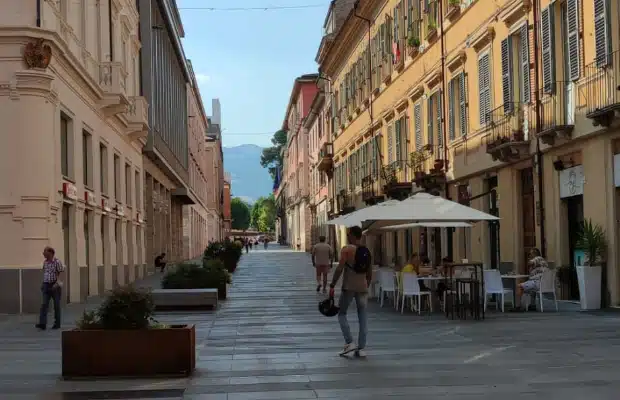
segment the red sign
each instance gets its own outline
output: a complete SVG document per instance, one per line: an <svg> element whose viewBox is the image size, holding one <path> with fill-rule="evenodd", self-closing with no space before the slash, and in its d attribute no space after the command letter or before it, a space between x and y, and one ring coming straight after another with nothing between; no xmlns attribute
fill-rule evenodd
<svg viewBox="0 0 620 400"><path fill-rule="evenodd" d="M67 199L76 200L78 196L77 189L73 184L68 182L64 182L63 185L63 193L64 195Z"/></svg>
<svg viewBox="0 0 620 400"><path fill-rule="evenodd" d="M103 198L101 202L101 205L102 209L106 212L111 212L112 210L109 203L109 200L105 198Z"/></svg>

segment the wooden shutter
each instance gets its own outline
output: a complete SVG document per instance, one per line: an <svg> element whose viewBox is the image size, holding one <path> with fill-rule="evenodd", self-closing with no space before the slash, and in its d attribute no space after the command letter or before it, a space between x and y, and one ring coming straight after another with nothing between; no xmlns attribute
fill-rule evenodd
<svg viewBox="0 0 620 400"><path fill-rule="evenodd" d="M401 19L400 10L401 4L400 2L394 7L393 12L393 41L397 41L400 37L400 33L399 29L400 27Z"/></svg>
<svg viewBox="0 0 620 400"><path fill-rule="evenodd" d="M377 158L376 143L376 137L372 137L369 143L370 143L370 170L372 176L375 177L377 176L376 171L376 162Z"/></svg>
<svg viewBox="0 0 620 400"><path fill-rule="evenodd" d="M501 60L502 76L503 104L504 112L508 114L512 111L513 92L512 63L512 56L511 52L512 46L511 47L512 39L510 36L501 42Z"/></svg>
<svg viewBox="0 0 620 400"><path fill-rule="evenodd" d="M595 20L594 22L595 38L596 62L597 66L602 67L607 65L610 63L610 59L609 55L610 51L609 22L609 5L607 0L594 0L594 14Z"/></svg>
<svg viewBox="0 0 620 400"><path fill-rule="evenodd" d="M408 146L409 136L410 138L409 131L410 124L409 121L409 117L408 115L404 115L401 119L401 130L402 144L401 144L403 151L403 155L402 160L407 161L408 161L408 156L409 150Z"/></svg>
<svg viewBox="0 0 620 400"><path fill-rule="evenodd" d="M400 141L402 140L401 133L402 135L401 128L402 130L401 124L401 120L399 119L394 122L394 134L395 156L395 161L399 161L402 160L402 150L401 146L402 142Z"/></svg>
<svg viewBox="0 0 620 400"><path fill-rule="evenodd" d="M541 11L541 37L542 66L543 88L544 93L553 93L555 89L555 59L554 10L553 12L555 3ZM570 49L569 51L569 61L570 59Z"/></svg>
<svg viewBox="0 0 620 400"><path fill-rule="evenodd" d="M451 141L455 139L455 101L455 88L454 88L457 78L455 77L449 82L448 87L448 126L449 140Z"/></svg>
<svg viewBox="0 0 620 400"><path fill-rule="evenodd" d="M521 91L521 102L524 104L529 104L531 97L530 65L529 33L529 25L526 21L520 30L520 42L522 78L521 81L522 86Z"/></svg>
<svg viewBox="0 0 620 400"><path fill-rule="evenodd" d="M580 69L580 54L579 31L579 0L567 0L566 27L567 27L568 45L569 77L570 80L578 80L581 74ZM553 12L551 15L553 22Z"/></svg>
<svg viewBox="0 0 620 400"><path fill-rule="evenodd" d="M412 31L413 27L413 18L414 20L413 13L414 1L419 1L417 0L407 0L406 7L407 7L406 14L406 24L407 34L410 35Z"/></svg>
<svg viewBox="0 0 620 400"><path fill-rule="evenodd" d="M387 127L387 143L388 161L388 165L392 163L394 159L394 153L393 155L394 150L393 145L393 125L391 122Z"/></svg>
<svg viewBox="0 0 620 400"><path fill-rule="evenodd" d="M489 122L490 114L489 116L490 110L491 95L490 86L490 57L488 52L479 58L478 63L479 98L479 121L480 125L484 125Z"/></svg>
<svg viewBox="0 0 620 400"><path fill-rule="evenodd" d="M459 79L459 119L460 117L459 123L461 136L467 136L467 85L466 76L465 72L461 72Z"/></svg>
<svg viewBox="0 0 620 400"><path fill-rule="evenodd" d="M442 106L442 88L436 94L436 113L437 113L436 117L437 129L436 127L437 135L437 142L438 146L443 147L443 134L442 123L443 117Z"/></svg>
<svg viewBox="0 0 620 400"><path fill-rule="evenodd" d="M434 120L433 116L434 106L434 99L435 95L433 95L428 98L427 103L427 144L433 145L434 141Z"/></svg>
<svg viewBox="0 0 620 400"><path fill-rule="evenodd" d="M422 149L422 123L421 112L422 114L421 106L421 102L414 105L414 126L415 146L416 150Z"/></svg>

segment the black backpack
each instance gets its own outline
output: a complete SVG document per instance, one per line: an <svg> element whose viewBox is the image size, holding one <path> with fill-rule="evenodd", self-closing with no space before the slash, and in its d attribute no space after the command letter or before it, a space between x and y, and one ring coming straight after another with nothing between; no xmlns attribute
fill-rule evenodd
<svg viewBox="0 0 620 400"><path fill-rule="evenodd" d="M367 273L370 268L372 264L371 259L371 254L369 250L366 246L361 245L357 246L355 254L355 261L352 267L351 267L355 272L359 274L363 274Z"/></svg>

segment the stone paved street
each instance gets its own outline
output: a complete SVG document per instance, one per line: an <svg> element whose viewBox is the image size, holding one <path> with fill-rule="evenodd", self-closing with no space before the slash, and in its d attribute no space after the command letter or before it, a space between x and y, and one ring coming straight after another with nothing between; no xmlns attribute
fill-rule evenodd
<svg viewBox="0 0 620 400"><path fill-rule="evenodd" d="M620 314L563 312L512 314L491 313L485 322L448 321L441 315L420 317L406 312L403 316L388 305L382 309L373 301L370 306L368 359L342 359L336 355L343 343L336 318L322 317L316 309L322 296L317 294L308 255L273 246L269 251L256 250L243 258L226 301L215 315L206 313L173 313L157 316L162 321L181 321L196 324L199 346L198 369L191 379L128 381L70 382L60 381L59 332L36 332L32 327L32 317L7 317L0 324L0 399L185 399L189 400L332 399L537 399L617 399L620 382L616 367L620 361ZM357 330L354 313L350 316L353 330Z"/></svg>

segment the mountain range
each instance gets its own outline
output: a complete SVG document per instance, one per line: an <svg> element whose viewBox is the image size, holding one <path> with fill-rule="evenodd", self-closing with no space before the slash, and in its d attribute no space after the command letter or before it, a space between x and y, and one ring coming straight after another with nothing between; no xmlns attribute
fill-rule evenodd
<svg viewBox="0 0 620 400"><path fill-rule="evenodd" d="M245 144L237 146L223 148L225 170L231 174L231 186L232 196L241 198L249 203L255 202L259 197L268 195L272 193L273 183L270 175L267 169L263 168L260 164L260 160L263 148L259 146L251 144Z"/></svg>

